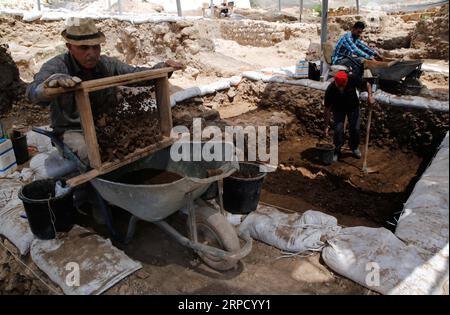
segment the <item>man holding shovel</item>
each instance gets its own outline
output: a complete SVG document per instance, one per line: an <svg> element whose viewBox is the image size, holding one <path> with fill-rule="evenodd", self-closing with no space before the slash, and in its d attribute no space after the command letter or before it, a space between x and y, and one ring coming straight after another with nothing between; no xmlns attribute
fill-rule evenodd
<svg viewBox="0 0 450 315"><path fill-rule="evenodd" d="M366 87L368 94L368 102L369 106L373 106L375 102L372 93L371 85L367 82L362 82L349 75L343 71L339 71L334 78L334 82L330 83L325 93L325 109L324 113L325 129L325 137L329 137L329 127L331 112L333 115L333 141L335 146L335 150L333 158L333 162L338 161L341 155L341 149L344 143L344 125L346 116L349 124L349 134L350 132L349 146L355 158L360 159L362 154L359 149L360 139L360 104L356 89L362 89Z"/></svg>

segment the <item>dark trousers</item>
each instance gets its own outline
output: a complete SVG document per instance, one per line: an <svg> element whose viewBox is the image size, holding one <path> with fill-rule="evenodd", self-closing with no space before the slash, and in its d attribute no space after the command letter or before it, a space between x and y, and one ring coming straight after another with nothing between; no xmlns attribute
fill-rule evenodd
<svg viewBox="0 0 450 315"><path fill-rule="evenodd" d="M349 142L349 146L352 151L358 148L360 143L360 111L359 107L355 107L355 108L349 111L343 112L337 111L333 111L333 115L334 143L337 153L340 153L342 147L344 143L344 128L345 116L348 120L349 131L350 137Z"/></svg>
<svg viewBox="0 0 450 315"><path fill-rule="evenodd" d="M347 67L351 68L351 73L352 71L354 77L360 80L363 78L364 71L364 67L362 61L362 59L357 57L351 57L349 56L344 58L337 61L336 60L336 65L343 65Z"/></svg>

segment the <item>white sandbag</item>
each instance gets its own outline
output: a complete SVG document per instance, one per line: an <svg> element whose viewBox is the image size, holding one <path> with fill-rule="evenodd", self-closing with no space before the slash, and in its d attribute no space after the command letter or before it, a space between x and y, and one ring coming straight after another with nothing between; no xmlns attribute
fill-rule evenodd
<svg viewBox="0 0 450 315"><path fill-rule="evenodd" d="M448 143L448 132L435 157L420 179L417 183L412 193L405 204L403 211L398 221L395 233L398 237L406 243L416 246L419 251L427 253L427 258L437 254L449 243L449 166Z"/></svg>
<svg viewBox="0 0 450 315"><path fill-rule="evenodd" d="M444 74L449 74L449 70L448 66L443 66L435 65L431 64L423 63L421 67L421 71L430 72L434 72Z"/></svg>
<svg viewBox="0 0 450 315"><path fill-rule="evenodd" d="M12 244L16 246L19 251L21 255L25 255L29 252L31 244L35 237L31 231L22 203L14 208L4 212L0 216L0 234L7 238Z"/></svg>
<svg viewBox="0 0 450 315"><path fill-rule="evenodd" d="M29 168L23 168L21 172L17 171L13 173L6 176L5 178L12 179L14 179L26 182L27 181L31 180L33 178L34 174L33 170Z"/></svg>
<svg viewBox="0 0 450 315"><path fill-rule="evenodd" d="M263 79L267 79L266 80L270 78L270 76L267 76L259 72L253 71L246 71L242 73L242 75L243 77L254 81L262 81Z"/></svg>
<svg viewBox="0 0 450 315"><path fill-rule="evenodd" d="M42 16L42 12L38 11L28 11L30 12L25 12L23 15L23 21L27 22L31 22L40 19Z"/></svg>
<svg viewBox="0 0 450 315"><path fill-rule="evenodd" d="M384 228L353 227L344 229L334 238L327 241L329 245L323 249L322 256L325 263L334 271L366 287L383 294L429 294L434 293L434 285L436 280L441 281L441 274L435 271L431 273L423 272L427 263L420 255L415 247L406 245L391 232ZM447 261L447 279L448 277L448 259Z"/></svg>
<svg viewBox="0 0 450 315"><path fill-rule="evenodd" d="M41 153L34 156L30 161L30 167L33 172L35 181L36 180L49 178L49 176L45 167L45 162L48 158L50 154L51 153L47 152L45 153Z"/></svg>
<svg viewBox="0 0 450 315"><path fill-rule="evenodd" d="M5 213L21 204L21 200L18 198L18 193L21 188L23 184L19 180L11 179L0 179L0 216Z"/></svg>
<svg viewBox="0 0 450 315"><path fill-rule="evenodd" d="M174 106L175 104L183 101L200 95L200 89L197 87L194 87L176 92L171 95L171 105Z"/></svg>
<svg viewBox="0 0 450 315"><path fill-rule="evenodd" d="M242 80L242 76L234 76L230 78L229 77L230 86L231 86L235 87L239 85Z"/></svg>
<svg viewBox="0 0 450 315"><path fill-rule="evenodd" d="M229 80L222 80L203 86L199 87L201 97L202 96L214 93L218 91L224 90L230 88L230 84Z"/></svg>
<svg viewBox="0 0 450 315"><path fill-rule="evenodd" d="M140 263L131 259L122 251L113 246L110 240L106 240L101 237L82 227L78 226L74 226L72 230L58 239L48 240L42 240L36 239L32 242L30 254L33 262L44 272L48 275L50 279L60 286L65 294L80 295L100 294L114 285L118 282L142 267Z"/></svg>
<svg viewBox="0 0 450 315"><path fill-rule="evenodd" d="M333 237L339 232L340 228L337 224L336 218L323 213L311 210L307 211L302 215L297 213L287 214L279 211L273 207L263 206L259 206L257 210L251 213L247 216L239 227L240 231L248 234L253 238L261 241L285 251L295 253L302 253L306 251L320 251L325 244L324 241L329 238Z"/></svg>
<svg viewBox="0 0 450 315"><path fill-rule="evenodd" d="M54 178L66 175L76 170L76 164L62 157L58 151L54 147L51 151L39 154L33 157L30 162L30 167L33 172L35 180L42 179L50 178Z"/></svg>
<svg viewBox="0 0 450 315"><path fill-rule="evenodd" d="M379 90L373 94L374 98L377 102L388 105L409 108L421 109L428 110L445 112L449 112L449 101L441 101L432 99L428 99L423 97L417 96L407 96L403 95L399 96L387 93L381 90ZM368 96L367 92L363 92L360 96L360 100L366 101Z"/></svg>
<svg viewBox="0 0 450 315"><path fill-rule="evenodd" d="M53 148L50 138L44 135L37 133L33 131L29 131L26 135L27 141L28 146L33 146L37 148L38 152L42 153L45 152L51 151ZM39 127L39 128L47 130L52 130L47 126L42 126L44 127Z"/></svg>
<svg viewBox="0 0 450 315"><path fill-rule="evenodd" d="M22 202L18 197L18 193L22 186L21 181L10 179L0 179L0 235L2 235L18 248L21 255L27 254L29 250L31 242L34 238L29 227L27 218L23 218L24 211Z"/></svg>

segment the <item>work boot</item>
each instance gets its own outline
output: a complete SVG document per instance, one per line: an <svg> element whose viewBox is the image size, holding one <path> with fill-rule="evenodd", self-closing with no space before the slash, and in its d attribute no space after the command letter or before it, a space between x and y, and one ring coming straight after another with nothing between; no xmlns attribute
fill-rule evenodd
<svg viewBox="0 0 450 315"><path fill-rule="evenodd" d="M359 149L359 148L352 150L353 157L357 159L360 159L361 157L361 153Z"/></svg>

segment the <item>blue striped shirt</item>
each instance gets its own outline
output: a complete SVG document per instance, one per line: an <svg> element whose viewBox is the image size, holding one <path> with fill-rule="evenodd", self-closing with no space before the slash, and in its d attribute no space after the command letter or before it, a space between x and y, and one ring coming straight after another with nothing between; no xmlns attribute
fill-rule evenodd
<svg viewBox="0 0 450 315"><path fill-rule="evenodd" d="M369 59L377 54L376 52L366 45L362 40L358 39L355 40L352 35L351 32L347 32L340 38L335 48L332 58L332 64L336 64L337 61L346 57L354 55L367 59Z"/></svg>

